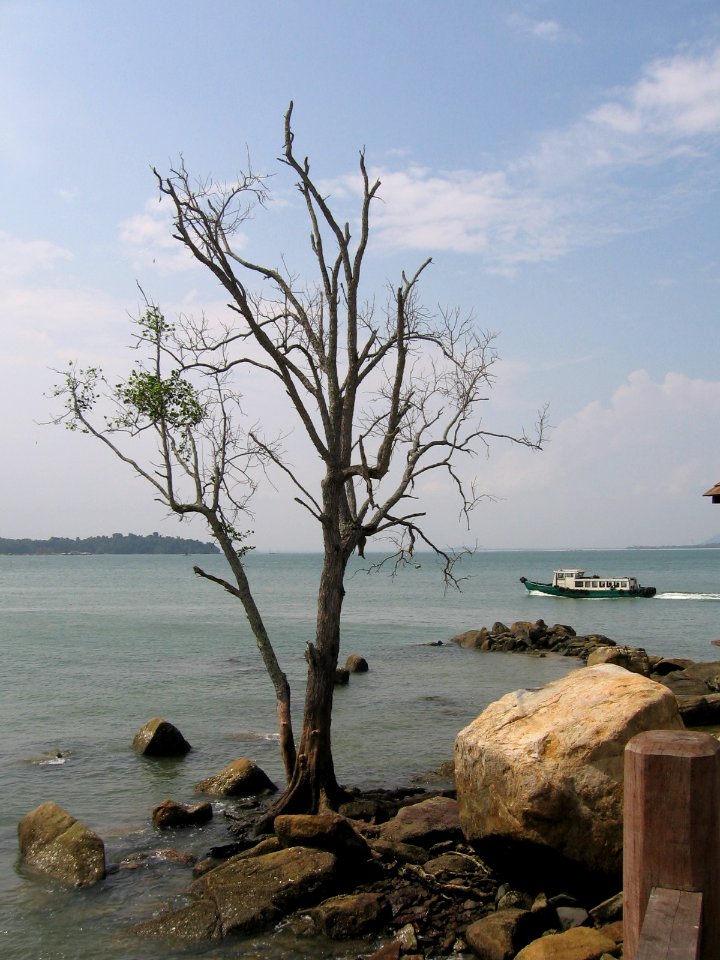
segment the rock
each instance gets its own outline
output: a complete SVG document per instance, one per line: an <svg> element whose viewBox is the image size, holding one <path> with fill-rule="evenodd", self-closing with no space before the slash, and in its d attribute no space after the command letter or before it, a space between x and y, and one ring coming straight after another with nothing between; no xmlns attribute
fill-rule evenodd
<svg viewBox="0 0 720 960"><path fill-rule="evenodd" d="M191 826L205 823L211 819L213 815L212 805L208 802L199 803L193 806L184 806L168 798L154 809L152 815L153 825L160 829Z"/></svg>
<svg viewBox="0 0 720 960"><path fill-rule="evenodd" d="M630 738L645 729L683 729L676 702L661 685L616 666L604 665L576 671L536 691L515 691L492 704L456 737L455 760L460 821L467 840L476 845L500 839L552 849L571 861L604 875L617 875L621 868L623 759L624 747Z"/></svg>
<svg viewBox="0 0 720 960"><path fill-rule="evenodd" d="M327 852L296 847L252 858L241 855L212 870L192 883L187 891L193 901L186 907L166 913L133 928L133 932L145 936L191 945L218 940L232 933L248 933L267 928L295 909L313 906L329 894L335 882L336 858Z"/></svg>
<svg viewBox="0 0 720 960"><path fill-rule="evenodd" d="M310 911L310 916L323 934L331 939L339 940L363 937L379 930L392 919L392 912L383 894L371 892L361 893L337 896L325 901Z"/></svg>
<svg viewBox="0 0 720 960"><path fill-rule="evenodd" d="M216 904L223 936L231 932L249 932L267 927L295 909L315 905L330 893L336 884L337 859L329 852L299 847L294 847L256 857L237 857L193 882L189 889L190 895L201 900L210 900Z"/></svg>
<svg viewBox="0 0 720 960"><path fill-rule="evenodd" d="M616 949L615 941L598 930L582 927L578 927L559 934L550 934L532 942L517 954L515 960L599 960L604 953L614 953Z"/></svg>
<svg viewBox="0 0 720 960"><path fill-rule="evenodd" d="M706 683L710 692L720 692L720 662L696 662L689 666L683 671L687 677L701 679Z"/></svg>
<svg viewBox="0 0 720 960"><path fill-rule="evenodd" d="M401 947L400 943L396 940L395 940L382 946L370 956L366 960L399 960L400 957Z"/></svg>
<svg viewBox="0 0 720 960"><path fill-rule="evenodd" d="M222 939L222 931L216 906L211 900L198 900L182 908L161 914L149 921L135 925L130 930L133 934L152 939L159 939L187 946L196 946Z"/></svg>
<svg viewBox="0 0 720 960"><path fill-rule="evenodd" d="M105 850L102 839L62 808L53 802L45 802L26 815L18 824L18 836L21 856L28 866L41 873L67 884L78 887L89 886L103 879L106 874Z"/></svg>
<svg viewBox="0 0 720 960"><path fill-rule="evenodd" d="M239 758L226 766L219 774L201 781L195 785L196 792L219 796L249 796L269 792L274 792L278 789L269 779L262 769L247 758Z"/></svg>
<svg viewBox="0 0 720 960"><path fill-rule="evenodd" d="M479 868L476 862L470 857L451 851L428 860L424 864L425 873L441 880L445 879L471 876L479 872Z"/></svg>
<svg viewBox="0 0 720 960"><path fill-rule="evenodd" d="M175 726L159 717L155 717L149 721L135 734L132 745L136 752L149 757L172 757L183 756L191 750L190 745Z"/></svg>
<svg viewBox="0 0 720 960"><path fill-rule="evenodd" d="M622 890L621 892L606 900L592 908L589 913L594 923L599 924L617 921L622 919L623 915L624 896Z"/></svg>
<svg viewBox="0 0 720 960"><path fill-rule="evenodd" d="M692 665L694 661L683 658L658 658L653 667L652 674L660 677L679 670L683 670Z"/></svg>
<svg viewBox="0 0 720 960"><path fill-rule="evenodd" d="M339 806L338 811L341 815L354 820L359 820L371 823L378 822L381 817L382 811L382 805L376 800L371 798L364 800L356 800L344 802Z"/></svg>
<svg viewBox="0 0 720 960"><path fill-rule="evenodd" d="M650 664L648 655L644 649L625 646L598 646L590 653L587 660L588 667L606 663L618 665L630 671L646 677L650 676Z"/></svg>
<svg viewBox="0 0 720 960"><path fill-rule="evenodd" d="M702 696L677 696L678 705L681 717L686 727L710 726L720 724L720 693L710 693Z"/></svg>
<svg viewBox="0 0 720 960"><path fill-rule="evenodd" d="M700 677L688 675L687 670L681 670L670 673L663 677L659 678L659 682L671 690L676 697L701 697L711 693L710 688L706 681Z"/></svg>
<svg viewBox="0 0 720 960"><path fill-rule="evenodd" d="M461 647L469 649L481 649L483 645L488 639L490 635L489 631L484 627L479 630L470 630L458 635L452 637L450 641Z"/></svg>
<svg viewBox="0 0 720 960"><path fill-rule="evenodd" d="M560 929L565 930L585 925L589 918L589 914L585 909L579 906L558 906L556 910L558 918Z"/></svg>
<svg viewBox="0 0 720 960"><path fill-rule="evenodd" d="M331 812L313 815L281 815L275 818L274 825L275 831L282 847L287 848L299 846L323 850L333 853L345 864L350 860L355 871L363 868L374 862L372 851L368 843L352 826L346 818L338 814Z"/></svg>
<svg viewBox="0 0 720 960"><path fill-rule="evenodd" d="M347 657L345 668L349 673L363 673L368 672L369 669L368 664L365 658L361 656L352 654Z"/></svg>
<svg viewBox="0 0 720 960"><path fill-rule="evenodd" d="M409 922L396 932L397 941L400 945L401 951L407 954L417 949L418 944L413 925Z"/></svg>
<svg viewBox="0 0 720 960"><path fill-rule="evenodd" d="M465 931L465 939L475 956L483 960L509 960L522 948L542 933L536 920L528 911L520 909L503 909L490 914L470 924Z"/></svg>
<svg viewBox="0 0 720 960"><path fill-rule="evenodd" d="M390 840L382 838L373 838L370 844L377 858L386 863L397 862L403 864L425 864L429 857L428 851L419 846Z"/></svg>
<svg viewBox="0 0 720 960"><path fill-rule="evenodd" d="M380 827L380 837L396 842L418 845L427 848L443 840L455 840L461 837L460 824L457 801L447 797L433 797L423 801L401 808L396 816Z"/></svg>
<svg viewBox="0 0 720 960"><path fill-rule="evenodd" d="M347 685L349 682L350 672L346 669L339 668L335 670L334 683L336 686Z"/></svg>

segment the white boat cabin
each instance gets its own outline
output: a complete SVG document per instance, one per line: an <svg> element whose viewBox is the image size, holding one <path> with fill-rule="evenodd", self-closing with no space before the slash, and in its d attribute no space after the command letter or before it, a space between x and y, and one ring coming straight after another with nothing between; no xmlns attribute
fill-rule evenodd
<svg viewBox="0 0 720 960"><path fill-rule="evenodd" d="M575 569L562 569L553 572L552 586L570 590L574 589L591 590L609 590L632 591L638 589L638 582L635 577L601 578L597 575L588 575L583 570Z"/></svg>

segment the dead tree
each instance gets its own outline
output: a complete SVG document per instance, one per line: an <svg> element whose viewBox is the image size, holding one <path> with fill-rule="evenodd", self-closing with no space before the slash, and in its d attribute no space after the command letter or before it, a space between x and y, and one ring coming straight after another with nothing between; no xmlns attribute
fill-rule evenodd
<svg viewBox="0 0 720 960"><path fill-rule="evenodd" d="M482 423L478 408L493 381L494 339L457 311L428 312L419 302L418 283L430 259L395 286L380 313L361 294L361 274L370 234L370 212L381 183L370 179L363 152L358 159L362 194L355 238L348 223L340 223L311 175L309 160L296 158L291 103L286 115L282 163L292 171L305 204L317 274L314 286L301 283L285 269L253 262L233 246L233 236L248 213L248 190L257 191L257 179L248 173L230 187L192 181L183 163L166 176L155 171L160 192L172 203L175 237L214 275L226 292L237 322L216 347L234 354L210 365L226 373L233 365L250 364L265 371L289 397L296 416L322 465L322 474L312 491L283 459L255 433L253 438L271 461L297 485L297 501L319 522L322 531L323 561L318 593L315 640L307 645L308 681L295 770L274 811L313 811L336 804L340 793L334 770L331 733L334 676L338 660L345 571L349 558L375 536L394 534L398 559L407 559L419 543L442 557L445 576L452 581L455 556L430 539L422 527L423 513L416 503L418 483L431 472L444 471L452 480L461 512L467 516L479 499L474 483L466 484L457 462L498 436L535 449L540 448L545 417L541 414L534 437L491 433Z"/></svg>
<svg viewBox="0 0 720 960"><path fill-rule="evenodd" d="M296 753L289 720L289 692L262 628L252 625L275 686L281 724L287 724L284 752L289 784L269 813L269 819L281 812L312 812L337 805L342 793L336 778L330 739L335 673L338 661L345 575L349 558L374 538L392 539L395 563L406 563L418 547L435 551L448 583L457 583L454 566L459 555L433 540L424 527L420 485L431 474L444 473L454 490L460 514L467 517L482 497L460 464L499 437L535 450L541 447L545 422L541 412L533 436L489 431L479 412L494 379L494 335L478 329L473 318L454 310L429 311L421 304L418 288L429 259L391 288L382 309L361 291L361 274L370 236L370 212L381 182L370 179L363 152L359 156L360 208L355 232L339 221L311 175L309 160L295 157L291 104L285 118L282 164L292 172L307 212L311 248L317 270L314 283L302 282L284 267L264 265L243 256L235 239L238 229L266 198L264 179L248 172L229 185L193 180L182 162L166 176L154 170L161 195L171 202L175 237L213 274L226 292L234 320L219 331L203 321L186 321L159 350L171 357L177 383L199 380L221 411L237 370L247 365L263 373L287 398L321 469L313 484L285 460L280 444L267 441L259 427L242 436L225 429L222 412L211 479L200 480L191 439L188 448L167 439L167 421L149 416L165 453L161 498L176 512L193 511L204 516L230 564L235 583L219 582L239 596L252 623L262 623L244 594L242 561L233 547L233 526L225 524L217 495L226 492L226 471L244 451L243 478L248 481L251 463L277 467L295 485L297 502L320 524L324 558L318 590L315 638L306 646L307 684L302 725ZM195 483L195 499L177 500L169 458L174 456ZM88 427L83 398L76 385L70 393L75 421L112 445L106 433ZM140 473L139 466L112 448Z"/></svg>

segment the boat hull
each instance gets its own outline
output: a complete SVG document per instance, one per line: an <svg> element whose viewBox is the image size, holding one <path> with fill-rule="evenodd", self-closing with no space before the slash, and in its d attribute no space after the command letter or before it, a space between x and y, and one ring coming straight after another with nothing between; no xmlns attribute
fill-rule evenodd
<svg viewBox="0 0 720 960"><path fill-rule="evenodd" d="M650 598L656 595L656 587L640 587L636 590L596 589L569 588L558 587L548 583L542 583L530 581L523 577L521 581L529 592L541 593L547 595L573 599L613 599Z"/></svg>

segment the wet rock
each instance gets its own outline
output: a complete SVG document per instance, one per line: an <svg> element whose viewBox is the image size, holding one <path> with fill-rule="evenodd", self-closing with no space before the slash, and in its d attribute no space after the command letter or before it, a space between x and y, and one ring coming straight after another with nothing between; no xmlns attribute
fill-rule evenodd
<svg viewBox="0 0 720 960"><path fill-rule="evenodd" d="M369 668L368 664L365 658L359 655L352 654L347 657L345 668L349 673L363 673L368 672Z"/></svg>
<svg viewBox="0 0 720 960"><path fill-rule="evenodd" d="M379 930L390 921L392 914L388 902L382 894L370 892L341 895L325 901L310 911L310 915L319 930L331 939L339 940L363 937Z"/></svg>
<svg viewBox="0 0 720 960"><path fill-rule="evenodd" d="M152 811L152 821L154 826L160 829L193 826L208 822L213 817L213 809L209 801L190 806L180 804L170 799L166 799Z"/></svg>
<svg viewBox="0 0 720 960"><path fill-rule="evenodd" d="M401 944L396 940L395 940L382 946L370 956L366 960L399 960L401 951Z"/></svg>
<svg viewBox="0 0 720 960"><path fill-rule="evenodd" d="M337 686L347 685L349 683L350 673L347 669L338 668L335 672L334 680L334 684Z"/></svg>
<svg viewBox="0 0 720 960"><path fill-rule="evenodd" d="M103 879L106 874L105 850L102 839L65 810L53 802L45 802L26 815L18 824L18 836L21 856L27 865L38 872L72 886L83 887L91 885Z"/></svg>
<svg viewBox="0 0 720 960"><path fill-rule="evenodd" d="M132 744L134 750L143 756L164 758L183 756L189 752L191 747L177 728L171 723L159 717L155 717L147 722L135 735Z"/></svg>
<svg viewBox="0 0 720 960"><path fill-rule="evenodd" d="M249 933L267 928L294 910L315 905L330 893L335 882L336 858L327 852L296 847L252 858L241 855L216 868L193 882L187 890L192 902L186 907L168 912L133 928L133 932L146 937L159 938L186 945L198 945L204 942L219 940L233 933Z"/></svg>
<svg viewBox="0 0 720 960"><path fill-rule="evenodd" d="M624 748L630 738L644 729L683 729L676 701L661 685L616 666L604 665L577 671L536 691L515 691L492 704L456 738L455 762L460 818L466 839L476 846L498 838L548 848L597 873L614 876L620 872L622 851L622 796Z"/></svg>
<svg viewBox="0 0 720 960"><path fill-rule="evenodd" d="M185 946L196 946L221 939L222 933L219 914L214 903L208 900L198 900L182 908L164 913L146 922L133 926L130 932L145 938L162 940Z"/></svg>
<svg viewBox="0 0 720 960"><path fill-rule="evenodd" d="M394 818L381 826L380 836L395 842L414 844L427 848L438 842L449 839L456 840L462 838L457 801L448 797L433 797L401 809Z"/></svg>
<svg viewBox="0 0 720 960"><path fill-rule="evenodd" d="M261 768L247 758L238 758L229 764L218 774L202 781L195 785L196 792L219 796L249 796L270 792L274 792L278 789L270 780Z"/></svg>
<svg viewBox="0 0 720 960"><path fill-rule="evenodd" d="M192 897L213 902L216 906L223 936L233 932L249 932L267 927L295 909L315 905L330 893L336 882L337 858L328 852L301 847L293 847L257 857L238 857L198 879L188 889Z"/></svg>

